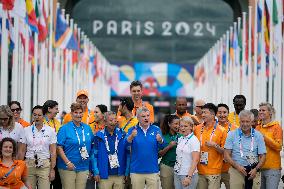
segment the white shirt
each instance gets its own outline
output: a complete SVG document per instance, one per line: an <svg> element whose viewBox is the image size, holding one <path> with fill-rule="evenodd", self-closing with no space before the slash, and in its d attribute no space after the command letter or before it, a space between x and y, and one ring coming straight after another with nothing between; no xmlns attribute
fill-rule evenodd
<svg viewBox="0 0 284 189"><path fill-rule="evenodd" d="M20 138L20 136L21 136L23 132L23 128L22 125L16 122L15 121L15 125L13 130L12 131L6 130L4 130L1 126L0 129L0 141L4 138L8 137L13 139L17 142L19 142Z"/></svg>
<svg viewBox="0 0 284 189"><path fill-rule="evenodd" d="M41 159L49 159L50 157L50 144L56 144L57 141L56 134L53 128L49 127L50 126L43 125L42 129L38 130L34 125L31 125L31 126L24 128L24 132L20 140L20 142L27 145L26 156L24 156L28 159L35 159L35 154L37 154L38 158Z"/></svg>
<svg viewBox="0 0 284 189"><path fill-rule="evenodd" d="M195 152L200 152L200 143L196 136L194 135L189 139L187 138L191 135L187 135L189 136L179 138L178 141L178 143L176 151L177 157L177 161L180 160L179 163L181 164L179 172L176 174L181 175L188 175L188 172L192 164L192 152L197 151ZM197 173L197 169L196 169L194 173ZM177 166L176 164L175 167Z"/></svg>

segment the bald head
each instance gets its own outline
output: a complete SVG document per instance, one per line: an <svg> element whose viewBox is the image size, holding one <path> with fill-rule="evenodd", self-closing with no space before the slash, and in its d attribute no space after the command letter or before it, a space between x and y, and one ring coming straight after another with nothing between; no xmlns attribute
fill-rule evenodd
<svg viewBox="0 0 284 189"><path fill-rule="evenodd" d="M187 101L186 97L178 97L176 100L176 110L177 114L182 115L187 111Z"/></svg>
<svg viewBox="0 0 284 189"><path fill-rule="evenodd" d="M205 101L201 99L199 99L195 101L195 104L194 109L197 115L201 116L202 112L202 108L205 104Z"/></svg>

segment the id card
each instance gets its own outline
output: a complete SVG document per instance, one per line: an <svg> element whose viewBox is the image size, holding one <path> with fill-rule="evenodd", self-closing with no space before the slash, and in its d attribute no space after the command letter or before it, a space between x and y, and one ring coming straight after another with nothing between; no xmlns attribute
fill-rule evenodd
<svg viewBox="0 0 284 189"><path fill-rule="evenodd" d="M208 165L208 152L201 151L200 164L207 165Z"/></svg>
<svg viewBox="0 0 284 189"><path fill-rule="evenodd" d="M88 152L86 148L86 146L84 146L80 149L80 153L83 160L85 160L89 158L89 156Z"/></svg>
<svg viewBox="0 0 284 189"><path fill-rule="evenodd" d="M258 157L250 153L250 154L247 155L246 158L248 162L251 166L256 165L258 162Z"/></svg>
<svg viewBox="0 0 284 189"><path fill-rule="evenodd" d="M117 153L113 153L115 154L110 154L108 155L110 166L111 169L116 168L120 167L119 166L119 163Z"/></svg>

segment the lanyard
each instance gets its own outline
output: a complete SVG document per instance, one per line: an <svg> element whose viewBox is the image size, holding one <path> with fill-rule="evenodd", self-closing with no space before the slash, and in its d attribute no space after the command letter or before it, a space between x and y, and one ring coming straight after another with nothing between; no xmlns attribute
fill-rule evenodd
<svg viewBox="0 0 284 189"><path fill-rule="evenodd" d="M185 138L184 137L181 139L186 139L186 141L181 149L182 153L185 146L186 146L189 140L193 137L194 133L192 132L189 137Z"/></svg>
<svg viewBox="0 0 284 189"><path fill-rule="evenodd" d="M128 126L133 119L132 117L125 125L122 129L123 130Z"/></svg>
<svg viewBox="0 0 284 189"><path fill-rule="evenodd" d="M108 152L109 155L110 153L110 149L109 145L108 138L106 135L106 133L104 137L105 137L105 142L106 148ZM119 135L115 134L116 135L115 146L115 153L117 153L118 149L118 136Z"/></svg>
<svg viewBox="0 0 284 189"><path fill-rule="evenodd" d="M231 129L232 125L230 122L229 125L227 133L229 133Z"/></svg>
<svg viewBox="0 0 284 189"><path fill-rule="evenodd" d="M8 177L16 167L16 165L15 165L1 178L0 179L1 181L2 179L2 181Z"/></svg>
<svg viewBox="0 0 284 189"><path fill-rule="evenodd" d="M81 143L80 138L75 125L73 121L73 127L75 131L79 145L79 150L80 152L80 147ZM81 123L80 126L82 129L82 133L83 137L82 141L85 147L85 137L84 128L85 127L81 126Z"/></svg>
<svg viewBox="0 0 284 189"><path fill-rule="evenodd" d="M243 134L240 128L239 131L239 145L241 157L245 156L244 155L243 152L242 148L243 150L241 142L242 140L242 136ZM251 129L251 138L250 151L253 152L254 141L254 137L255 131L252 127Z"/></svg>
<svg viewBox="0 0 284 189"><path fill-rule="evenodd" d="M214 127L210 136L210 142L211 142L216 129L218 124L218 120L216 120ZM204 126L202 126L200 136L200 143L202 147L202 141L204 129Z"/></svg>
<svg viewBox="0 0 284 189"><path fill-rule="evenodd" d="M49 120L47 119L49 118L45 117L46 122L50 127L54 128L55 132L56 132L56 125L54 119ZM53 121L53 125L50 125L50 122Z"/></svg>
<svg viewBox="0 0 284 189"><path fill-rule="evenodd" d="M86 124L88 125L89 123L90 113L90 109L88 109L88 113L87 120Z"/></svg>

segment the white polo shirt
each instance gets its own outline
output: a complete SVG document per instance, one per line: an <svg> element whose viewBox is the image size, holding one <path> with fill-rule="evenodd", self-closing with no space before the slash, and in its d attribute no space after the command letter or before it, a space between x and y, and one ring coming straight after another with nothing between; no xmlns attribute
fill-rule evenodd
<svg viewBox="0 0 284 189"><path fill-rule="evenodd" d="M15 121L15 126L13 130L11 131L2 129L4 128L2 127L0 127L0 141L4 138L8 137L13 139L17 142L19 142L20 138L20 136L21 136L23 132L23 128L21 124L16 122Z"/></svg>
<svg viewBox="0 0 284 189"><path fill-rule="evenodd" d="M24 156L28 159L35 159L35 154L37 154L38 158L41 159L49 159L50 157L50 144L56 144L57 142L56 134L53 128L49 127L50 126L43 125L42 129L38 130L34 125L31 125L31 126L24 128L24 132L20 140L20 142L27 145L26 156Z"/></svg>
<svg viewBox="0 0 284 189"><path fill-rule="evenodd" d="M189 135L185 137L180 137L178 140L178 144L176 150L177 158L175 159L180 160L181 165L178 173L176 174L179 175L187 175L190 168L192 164L192 152L197 151L195 152L200 152L200 143L196 136L194 135L189 139L188 139L190 135ZM196 169L194 173L198 172L197 171L197 169ZM177 166L176 164L175 166Z"/></svg>

